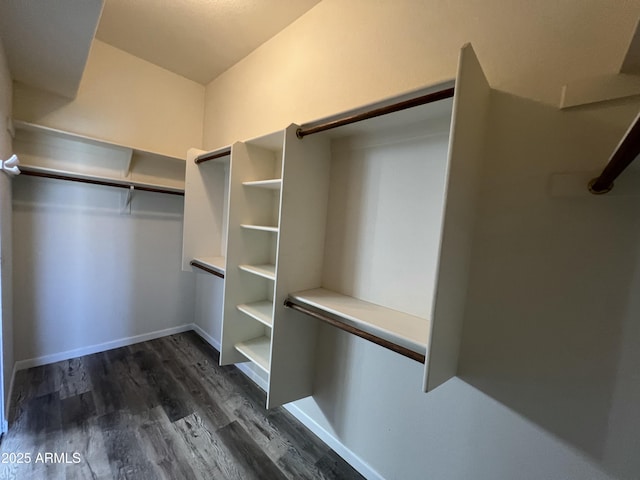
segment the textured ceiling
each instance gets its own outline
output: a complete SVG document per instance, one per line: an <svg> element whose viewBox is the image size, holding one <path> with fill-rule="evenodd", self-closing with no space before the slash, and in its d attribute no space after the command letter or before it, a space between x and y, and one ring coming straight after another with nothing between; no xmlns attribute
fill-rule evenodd
<svg viewBox="0 0 640 480"><path fill-rule="evenodd" d="M106 0L96 37L105 42L164 68L202 84L206 84L287 26L319 2L318 0Z"/></svg>

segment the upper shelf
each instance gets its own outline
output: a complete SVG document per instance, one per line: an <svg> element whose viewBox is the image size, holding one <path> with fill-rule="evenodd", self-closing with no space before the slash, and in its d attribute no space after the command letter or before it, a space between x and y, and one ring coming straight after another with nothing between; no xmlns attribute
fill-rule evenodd
<svg viewBox="0 0 640 480"><path fill-rule="evenodd" d="M148 150L140 149L128 146L75 133L65 131L32 123L13 119L13 125L16 131L30 132L37 134L45 134L54 137L84 144L120 150L130 152L135 155L150 156L168 160L185 161L185 158L176 157Z"/></svg>
<svg viewBox="0 0 640 480"><path fill-rule="evenodd" d="M70 179L77 177L78 181L91 180L89 183L107 182L112 183L123 183L144 189L156 188L184 193L185 163L184 159L166 155L155 152L133 148L43 126L20 121L14 121L15 133L13 146L20 159L21 166L34 172L38 171L43 176L53 174Z"/></svg>

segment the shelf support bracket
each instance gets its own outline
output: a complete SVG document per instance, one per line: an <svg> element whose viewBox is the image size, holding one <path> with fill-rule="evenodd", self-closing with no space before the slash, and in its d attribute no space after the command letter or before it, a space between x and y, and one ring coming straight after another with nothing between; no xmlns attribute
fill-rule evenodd
<svg viewBox="0 0 640 480"><path fill-rule="evenodd" d="M129 215L131 214L131 204L135 187L132 185L130 185L126 195L124 206L121 213Z"/></svg>

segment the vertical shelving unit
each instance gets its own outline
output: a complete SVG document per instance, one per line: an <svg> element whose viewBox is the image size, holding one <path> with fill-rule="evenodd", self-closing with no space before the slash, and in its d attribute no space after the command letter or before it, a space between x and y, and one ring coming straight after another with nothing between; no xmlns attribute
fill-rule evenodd
<svg viewBox="0 0 640 480"><path fill-rule="evenodd" d="M311 359L315 348L316 324L311 321L300 321L294 312L284 308L284 301L293 287L309 288L320 281L329 177L328 165L323 160L329 154L327 141L312 138L303 145L296 137L296 126L292 125L283 131L234 146L230 182L229 228L227 270L225 284L221 364L251 361L266 374L267 407L274 407L311 394L314 363Z"/></svg>
<svg viewBox="0 0 640 480"><path fill-rule="evenodd" d="M274 134L234 145L232 155L232 165L230 179L230 201L228 231L227 267L225 282L223 321L221 348L221 364L251 361L268 376L270 372L276 274L277 254L280 225L280 208L282 184L284 136L282 131Z"/></svg>

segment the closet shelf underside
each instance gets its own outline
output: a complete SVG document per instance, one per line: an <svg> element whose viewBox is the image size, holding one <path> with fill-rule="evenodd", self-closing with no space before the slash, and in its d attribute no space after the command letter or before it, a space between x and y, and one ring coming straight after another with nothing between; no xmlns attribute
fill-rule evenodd
<svg viewBox="0 0 640 480"><path fill-rule="evenodd" d="M323 288L309 290L292 293L288 296L298 303L330 314L341 322L422 355L426 354L430 324L429 320L334 292Z"/></svg>

